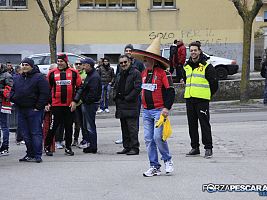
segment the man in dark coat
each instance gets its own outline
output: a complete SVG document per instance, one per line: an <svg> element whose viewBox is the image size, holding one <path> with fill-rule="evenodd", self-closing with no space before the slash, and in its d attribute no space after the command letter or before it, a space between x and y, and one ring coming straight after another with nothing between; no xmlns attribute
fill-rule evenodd
<svg viewBox="0 0 267 200"><path fill-rule="evenodd" d="M81 60L82 65L84 69L87 74L87 76L84 81L83 85L79 88L75 96L74 101L77 104L81 99L82 101L83 126L85 133L84 138L89 145L88 146L88 147L83 149L84 154L85 153L97 153L97 133L95 121L96 112L98 108L100 102L102 89L101 84L101 79L98 73L94 67L95 63L93 59L91 58L88 58Z"/></svg>
<svg viewBox="0 0 267 200"><path fill-rule="evenodd" d="M114 90L116 106L116 118L119 118L121 123L122 136L123 140L123 145L124 149L117 154L138 155L139 153L138 128L139 113L138 102L138 97L140 93L141 89L141 74L137 69L132 66L130 59L125 54L119 57L119 62L121 69L120 73L119 73L115 83Z"/></svg>
<svg viewBox="0 0 267 200"><path fill-rule="evenodd" d="M42 142L43 140L42 125L44 108L48 103L50 92L48 82L44 76L44 75L38 72L39 70L34 66L34 62L31 58L26 58L21 61L22 69L23 73L18 75L14 80L14 85L12 88L10 97L11 101L15 103L18 110L18 123L21 128L23 133L23 137L27 148L26 156L18 160L21 162L35 162L39 163L42 162Z"/></svg>

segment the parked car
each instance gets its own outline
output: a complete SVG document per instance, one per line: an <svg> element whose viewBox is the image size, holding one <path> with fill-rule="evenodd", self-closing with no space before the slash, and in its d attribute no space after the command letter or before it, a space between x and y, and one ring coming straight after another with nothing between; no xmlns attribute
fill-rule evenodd
<svg viewBox="0 0 267 200"><path fill-rule="evenodd" d="M230 75L236 74L238 71L239 66L237 64L235 60L227 59L228 58L217 57L209 54L205 52L202 52L209 58L208 60L215 68L216 69L218 78L221 80L227 79L227 76ZM161 55L166 58L169 59L170 50L169 48L165 48L161 50ZM188 47L186 48L187 52L187 60L189 59L190 55L189 49Z"/></svg>
<svg viewBox="0 0 267 200"><path fill-rule="evenodd" d="M40 54L34 54L27 57L33 59L35 64L39 67L41 73L46 74L48 73L51 62L50 53L44 53ZM71 53L63 52L68 55L69 63L73 65L76 61L78 59L82 59L86 58L85 56L73 54ZM59 52L58 54L60 54Z"/></svg>

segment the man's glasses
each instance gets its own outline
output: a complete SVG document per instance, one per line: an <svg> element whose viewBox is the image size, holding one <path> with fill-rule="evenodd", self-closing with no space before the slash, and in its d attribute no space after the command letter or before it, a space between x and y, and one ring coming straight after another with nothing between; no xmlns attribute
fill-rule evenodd
<svg viewBox="0 0 267 200"><path fill-rule="evenodd" d="M82 65L82 63L75 63L75 65Z"/></svg>
<svg viewBox="0 0 267 200"><path fill-rule="evenodd" d="M122 61L124 62L120 62L120 65L125 64L129 63L127 62L129 61Z"/></svg>

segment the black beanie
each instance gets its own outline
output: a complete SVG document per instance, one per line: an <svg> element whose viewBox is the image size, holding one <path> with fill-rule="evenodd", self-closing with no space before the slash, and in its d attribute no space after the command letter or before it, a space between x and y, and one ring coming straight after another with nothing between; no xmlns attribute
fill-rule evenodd
<svg viewBox="0 0 267 200"><path fill-rule="evenodd" d="M128 48L132 50L134 49L132 44L127 44L124 49L124 51Z"/></svg>
<svg viewBox="0 0 267 200"><path fill-rule="evenodd" d="M24 58L21 62L21 63L25 63L29 64L33 69L34 67L34 61L30 58Z"/></svg>

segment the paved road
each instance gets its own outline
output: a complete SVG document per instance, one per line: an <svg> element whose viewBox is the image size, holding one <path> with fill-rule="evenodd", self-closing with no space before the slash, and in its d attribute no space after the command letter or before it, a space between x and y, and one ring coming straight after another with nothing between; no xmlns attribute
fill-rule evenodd
<svg viewBox="0 0 267 200"><path fill-rule="evenodd" d="M266 169L267 161L267 138L266 134L267 124L267 112L239 112L235 113L213 113L211 117L214 140L214 158L207 160L202 157L188 158L184 156L190 149L186 116L182 114L170 116L174 132L169 140L169 144L175 165L175 173L171 176L167 176L163 173L160 177L144 178L141 173L148 168L148 161L143 140L143 128L141 123L140 139L141 143L141 151L139 156L118 155L114 152L121 150L121 145L115 145L114 141L120 137L120 125L118 120L109 117L97 120L97 124L99 136L99 153L94 155L83 154L80 150L75 148L75 157L64 156L63 150L58 150L53 157L43 157L44 162L40 164L34 163L19 163L18 159L24 155L25 146L17 146L14 142L14 133L11 138L10 156L0 158L0 200L25 200L34 199L72 200L76 199L85 200L91 199L96 200L175 200L179 199L184 200L199 199L197 200L222 199L247 200L266 199L267 197L259 197L257 193L215 193L211 194L202 192L202 184L211 183L266 183L267 173ZM204 152L201 146L202 156Z"/></svg>

